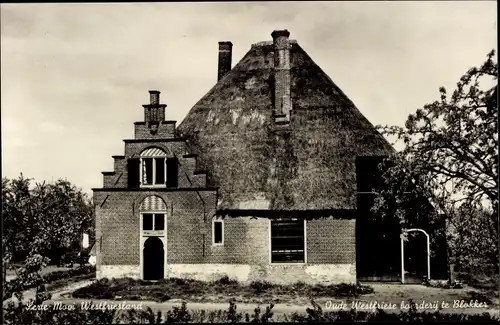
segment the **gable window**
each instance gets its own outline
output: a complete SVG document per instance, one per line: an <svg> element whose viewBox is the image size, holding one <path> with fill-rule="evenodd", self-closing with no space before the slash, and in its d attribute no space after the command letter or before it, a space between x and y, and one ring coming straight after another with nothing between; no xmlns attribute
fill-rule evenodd
<svg viewBox="0 0 500 325"><path fill-rule="evenodd" d="M145 213L141 216L143 216L143 224L142 230L164 230L164 219L165 215L163 214L159 214Z"/></svg>
<svg viewBox="0 0 500 325"><path fill-rule="evenodd" d="M223 245L224 243L224 221L221 219L215 219L213 220L212 229L212 241L213 245Z"/></svg>
<svg viewBox="0 0 500 325"><path fill-rule="evenodd" d="M305 220L301 220L293 218L286 219L270 220L270 229L271 259L271 263L305 263Z"/></svg>
<svg viewBox="0 0 500 325"><path fill-rule="evenodd" d="M143 172L142 185L165 185L165 158L142 158Z"/></svg>
<svg viewBox="0 0 500 325"><path fill-rule="evenodd" d="M165 186L166 182L166 153L160 149L156 148L150 148L142 152L140 156L141 174L141 186Z"/></svg>

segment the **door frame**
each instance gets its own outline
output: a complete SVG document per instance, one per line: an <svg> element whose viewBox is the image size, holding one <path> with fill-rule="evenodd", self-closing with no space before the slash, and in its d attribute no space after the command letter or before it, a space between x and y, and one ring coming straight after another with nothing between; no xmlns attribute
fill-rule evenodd
<svg viewBox="0 0 500 325"><path fill-rule="evenodd" d="M430 274L430 237L428 233L424 230L419 228L412 228L410 229L403 229L403 230L400 236L401 240L401 283L403 284L405 283L404 264L404 245L405 237L406 239L408 233L413 232L419 232L423 233L426 237L427 247L427 281L431 281Z"/></svg>
<svg viewBox="0 0 500 325"><path fill-rule="evenodd" d="M144 281L144 249L145 241L150 237L157 237L161 240L163 244L164 254L163 278L166 278L167 256L167 211L157 210L153 210L149 211L140 211L139 233L140 233L139 247L140 259L140 279ZM164 214L164 228L163 235L159 236L155 235L155 236L144 235L143 226L143 214Z"/></svg>

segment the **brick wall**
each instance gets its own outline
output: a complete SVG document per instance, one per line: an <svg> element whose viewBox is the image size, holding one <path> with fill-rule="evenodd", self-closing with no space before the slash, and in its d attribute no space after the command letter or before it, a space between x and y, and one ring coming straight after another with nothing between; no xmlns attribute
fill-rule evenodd
<svg viewBox="0 0 500 325"><path fill-rule="evenodd" d="M114 171L114 175L104 175L103 180L103 188L127 188L128 184L128 180L127 159L133 157L138 158L142 151L150 147L156 147L161 149L167 153L167 155L171 157L175 155L179 158L179 169L178 173L179 177L179 187L199 187L198 183L204 187L206 183L204 176L192 174L198 168L197 157L183 158L186 153L185 143L181 141L171 141L173 142L155 143L151 143L145 142L141 143L131 142L125 144L125 155L117 158L115 158Z"/></svg>
<svg viewBox="0 0 500 325"><path fill-rule="evenodd" d="M204 219L209 217L204 215L204 211L202 202L195 192L179 192L171 195L173 195L171 203L173 207L173 213L167 216L167 263L201 263L203 259L203 251ZM214 205L215 196L209 201Z"/></svg>
<svg viewBox="0 0 500 325"><path fill-rule="evenodd" d="M160 121L158 127L156 134L151 133L150 129L147 123L143 122L135 122L135 139L160 139L175 138L175 121Z"/></svg>
<svg viewBox="0 0 500 325"><path fill-rule="evenodd" d="M224 220L224 246L212 246L212 223L210 219L207 225L207 231L206 244L208 256L206 260L209 263L223 263L246 264L269 264L269 219L265 218L237 217L239 218L226 217Z"/></svg>
<svg viewBox="0 0 500 325"><path fill-rule="evenodd" d="M140 231L139 205L146 196L157 195L163 198L167 206L167 263L199 263L203 257L203 234L205 230L203 226L205 215L211 211L215 205L216 191L203 191L199 192L193 191L167 192L144 191L103 192L99 191L94 193L94 198L96 206L96 225L98 264L107 265L140 265L140 249L139 245Z"/></svg>
<svg viewBox="0 0 500 325"><path fill-rule="evenodd" d="M147 196L156 194L162 197L167 205L167 263L178 264L213 263L248 264L269 264L269 220L265 218L237 217L225 217L224 222L224 246L212 246L212 218L214 211L216 195L214 191L197 192L193 191L165 192L126 192L97 192L95 196L96 208L96 230L101 261L102 265L132 265L140 263L140 255L139 240L140 236L138 207L143 199ZM307 264L355 264L355 220L318 219L307 221ZM199 195L201 195L205 204L204 206Z"/></svg>
<svg viewBox="0 0 500 325"><path fill-rule="evenodd" d="M355 220L337 220L331 218L325 219L311 220L307 222L307 259L309 264L355 264Z"/></svg>

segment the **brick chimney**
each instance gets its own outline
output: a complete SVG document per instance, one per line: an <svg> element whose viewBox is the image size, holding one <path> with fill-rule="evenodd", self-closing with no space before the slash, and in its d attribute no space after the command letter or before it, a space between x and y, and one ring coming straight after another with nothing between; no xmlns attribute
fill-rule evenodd
<svg viewBox="0 0 500 325"><path fill-rule="evenodd" d="M165 120L165 112L166 104L160 104L160 91L154 90L149 90L150 98L150 104L143 105L144 109L145 117L145 122L149 122L149 124L154 123L156 124L160 122Z"/></svg>
<svg viewBox="0 0 500 325"><path fill-rule="evenodd" d="M288 30L276 30L272 32L274 51L274 74L275 92L274 111L273 113L276 123L282 124L286 124L290 121L291 101L291 92L290 55L290 47L289 36L290 34Z"/></svg>
<svg viewBox="0 0 500 325"><path fill-rule="evenodd" d="M227 41L222 41L224 42L219 42L218 69L218 77L217 81L219 81L231 70L232 58L232 48L233 44L231 42Z"/></svg>

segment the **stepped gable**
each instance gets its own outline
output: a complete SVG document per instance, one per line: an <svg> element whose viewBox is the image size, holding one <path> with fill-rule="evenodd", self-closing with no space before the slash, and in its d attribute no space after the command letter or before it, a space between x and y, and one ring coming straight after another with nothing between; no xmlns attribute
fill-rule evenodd
<svg viewBox="0 0 500 325"><path fill-rule="evenodd" d="M301 210L356 209L356 180L355 161L356 155L387 155L395 151L361 113L353 103L315 63L296 41L288 39L288 31L275 31L272 35L275 41L255 43L246 54L230 71L225 74L209 92L194 105L176 130L187 139L191 151L199 155L199 162L208 174L208 183L219 188L218 211L241 210ZM289 96L289 110L284 110Z"/></svg>

